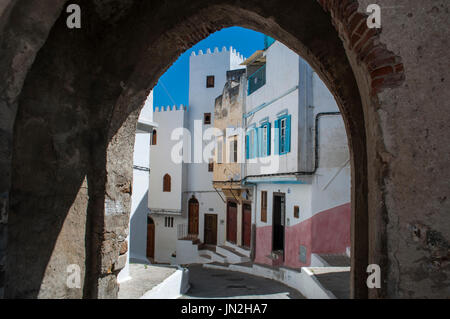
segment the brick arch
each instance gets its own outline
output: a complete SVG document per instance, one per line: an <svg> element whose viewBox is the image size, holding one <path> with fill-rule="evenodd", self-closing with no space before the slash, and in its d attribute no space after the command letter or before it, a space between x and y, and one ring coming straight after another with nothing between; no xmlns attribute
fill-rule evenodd
<svg viewBox="0 0 450 319"><path fill-rule="evenodd" d="M351 51L356 57L357 62L363 64L366 68L369 74L371 97L385 88L391 88L399 86L404 80L404 67L400 57L389 51L385 45L380 40L381 29L369 29L367 26L367 20L368 16L358 11L359 3L355 0L334 1L332 0L318 0L324 9L331 14L334 26L339 33L344 42L347 49Z"/></svg>
<svg viewBox="0 0 450 319"><path fill-rule="evenodd" d="M48 17L47 25L48 38L41 50L37 45L29 55L31 70L24 72L24 86L16 93L19 98L14 135L10 227L9 266L20 264L35 270L35 274L24 283L24 278L7 272L7 296L51 297L51 288L63 279L49 269L61 267L61 259L87 260L84 291L75 295L61 287L58 293L67 297L108 297L117 294L115 279L118 251L123 243L130 205L132 148L138 112L148 92L168 67L184 51L213 32L222 28L237 25L260 31L278 39L307 60L314 68L336 98L346 124L352 159L352 230L353 236L352 287L353 297L368 297L365 285L365 266L370 260L383 265L384 234L382 216L369 217L368 188L367 138L366 134L377 130L377 119L369 126L366 121L368 110L377 108L376 94L386 88L398 86L404 78L402 62L379 42L379 34L364 27L364 15L357 13L357 0L339 1L231 1L212 1L197 0L183 6L165 4L154 8L147 2L135 4L125 8L111 6L99 7L94 4L80 1L89 10L85 19L87 26L78 32L67 33L63 14L50 30L55 14ZM30 246L25 253L16 251L28 244L26 239L39 237L39 227L44 227L49 214L54 214L51 221L55 226L48 236L37 263L31 265L26 259L34 255ZM64 248L70 228L66 223L68 219L75 225L85 222L85 247ZM36 111L36 105L63 105L63 119L72 130L67 131L54 118L61 115L61 109L52 108ZM30 222L24 217L34 199L38 204ZM369 142L372 149L382 147L384 141L374 138ZM382 174L383 166L382 159L376 158L375 174ZM29 226L32 220L38 224L26 237L21 230ZM383 205L374 204L369 208L375 212L383 211ZM55 72L42 72L50 66L53 60ZM37 148L25 143L31 139L36 141ZM29 183L38 182L39 177L42 183L38 187ZM33 161L37 153L41 156L38 162ZM374 249L369 257L369 243ZM44 198L53 198L49 204ZM382 191L375 193L382 198Z"/></svg>

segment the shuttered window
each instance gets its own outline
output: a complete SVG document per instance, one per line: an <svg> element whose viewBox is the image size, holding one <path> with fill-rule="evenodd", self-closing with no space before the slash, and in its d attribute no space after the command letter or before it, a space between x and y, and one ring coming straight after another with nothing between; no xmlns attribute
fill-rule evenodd
<svg viewBox="0 0 450 319"><path fill-rule="evenodd" d="M171 176L169 174L165 174L167 175L164 175L163 180L163 192L171 192Z"/></svg>
<svg viewBox="0 0 450 319"><path fill-rule="evenodd" d="M291 136L291 115L286 115L281 117L275 121L275 130L276 134L275 139L275 154L281 155L286 154L290 152Z"/></svg>
<svg viewBox="0 0 450 319"><path fill-rule="evenodd" d="M216 162L220 164L223 163L223 146L222 137L218 137L220 138L217 138L216 153Z"/></svg>
<svg viewBox="0 0 450 319"><path fill-rule="evenodd" d="M258 148L259 150L258 143L258 131L260 131L256 128L253 128L248 131L246 135L246 158L248 159L252 159L257 157L258 155Z"/></svg>
<svg viewBox="0 0 450 319"><path fill-rule="evenodd" d="M270 156L271 152L271 124L269 123L264 123L258 130L259 147L258 156L259 157L263 157Z"/></svg>
<svg viewBox="0 0 450 319"><path fill-rule="evenodd" d="M173 228L174 220L174 218L172 217L165 217L165 227L169 228Z"/></svg>
<svg viewBox="0 0 450 319"><path fill-rule="evenodd" d="M267 222L267 191L261 191L261 222Z"/></svg>
<svg viewBox="0 0 450 319"><path fill-rule="evenodd" d="M209 88L214 88L215 84L215 77L213 76L207 76L206 81L206 87Z"/></svg>
<svg viewBox="0 0 450 319"><path fill-rule="evenodd" d="M229 163L237 163L238 159L238 144L237 137L232 137L229 142L229 147L228 151L229 157Z"/></svg>

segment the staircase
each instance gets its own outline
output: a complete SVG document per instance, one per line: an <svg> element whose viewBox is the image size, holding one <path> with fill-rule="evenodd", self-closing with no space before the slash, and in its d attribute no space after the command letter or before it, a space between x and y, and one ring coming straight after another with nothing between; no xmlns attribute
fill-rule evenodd
<svg viewBox="0 0 450 319"><path fill-rule="evenodd" d="M211 246L207 249L201 250L203 256L207 255L211 257L210 261L203 264L214 264L215 266L219 266L228 267L229 265L240 264L245 263L250 261L250 250L240 247L226 241L224 245L216 246Z"/></svg>
<svg viewBox="0 0 450 319"><path fill-rule="evenodd" d="M350 267L351 261L350 257L348 255L344 254L312 254L311 263L311 267Z"/></svg>
<svg viewBox="0 0 450 319"><path fill-rule="evenodd" d="M228 242L221 246L208 245L201 243L199 239L195 238L189 238L185 236L178 239L177 243L176 264L192 264L196 263L205 264L211 264L211 263L223 265L238 264L244 263L250 261L250 250L238 246Z"/></svg>
<svg viewBox="0 0 450 319"><path fill-rule="evenodd" d="M216 246L208 246L204 245L200 251L199 249L199 254L201 257L206 259L204 263L216 262L223 263L227 263L227 259L225 255L221 254L216 251Z"/></svg>

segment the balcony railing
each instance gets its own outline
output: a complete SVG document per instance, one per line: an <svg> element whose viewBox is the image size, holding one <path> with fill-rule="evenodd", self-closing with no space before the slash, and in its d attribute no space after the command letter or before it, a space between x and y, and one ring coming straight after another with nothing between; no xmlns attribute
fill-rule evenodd
<svg viewBox="0 0 450 319"><path fill-rule="evenodd" d="M264 65L260 68L250 76L248 78L248 90L247 95L251 95L254 92L266 84L266 65Z"/></svg>
<svg viewBox="0 0 450 319"><path fill-rule="evenodd" d="M198 235L196 234L189 234L188 224L178 224L177 227L177 239L180 240L194 240L198 238Z"/></svg>

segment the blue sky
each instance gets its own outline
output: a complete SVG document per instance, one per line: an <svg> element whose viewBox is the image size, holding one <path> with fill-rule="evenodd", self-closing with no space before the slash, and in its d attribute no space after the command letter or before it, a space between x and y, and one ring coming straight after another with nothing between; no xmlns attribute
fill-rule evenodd
<svg viewBox="0 0 450 319"><path fill-rule="evenodd" d="M196 51L203 50L204 53L209 47L212 51L216 46L221 50L223 46L228 48L231 46L246 57L248 57L257 50L264 48L264 34L240 27L230 27L214 33L191 48L181 55L177 60L160 79L154 90L154 106L178 105L182 104L187 106L188 102L189 68L189 57L192 51Z"/></svg>

